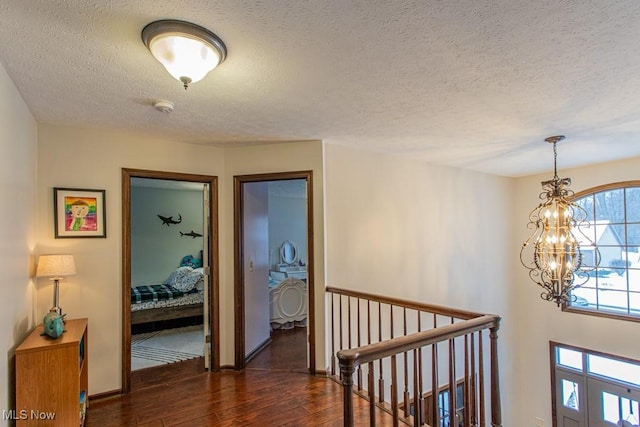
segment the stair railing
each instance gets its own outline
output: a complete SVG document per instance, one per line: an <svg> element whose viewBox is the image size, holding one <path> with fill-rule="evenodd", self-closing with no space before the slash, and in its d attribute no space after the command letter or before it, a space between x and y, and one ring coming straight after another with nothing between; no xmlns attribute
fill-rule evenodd
<svg viewBox="0 0 640 427"><path fill-rule="evenodd" d="M344 426L362 425L362 420L354 420L353 398L355 394L369 400L369 424L375 427L377 410L392 414L393 426L401 424L416 426L447 427L487 427L487 407L490 403L491 427L502 427L501 415L497 344L500 316L485 314L354 291L329 287L327 291L331 313L330 341L332 354L330 377L342 383L344 392ZM490 353L486 353L483 346L488 336L490 343ZM487 372L490 380L485 382Z"/></svg>

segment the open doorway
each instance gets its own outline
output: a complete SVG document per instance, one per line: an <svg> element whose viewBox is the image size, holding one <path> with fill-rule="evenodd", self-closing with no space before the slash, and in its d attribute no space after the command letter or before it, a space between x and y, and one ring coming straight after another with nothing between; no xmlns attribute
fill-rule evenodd
<svg viewBox="0 0 640 427"><path fill-rule="evenodd" d="M247 367L247 362L270 351L275 358L276 343L288 349L288 355L297 354L303 359L294 361L306 371L315 373L314 297L313 216L312 171L303 171L241 176L234 177L235 245L235 321L237 326L235 336L235 368L240 369Z"/></svg>
<svg viewBox="0 0 640 427"><path fill-rule="evenodd" d="M122 170L123 197L123 293L123 359L122 385L124 393L131 391L131 371L143 372L145 368L169 370L178 365L171 362L200 359L197 366L214 370L219 369L219 333L218 295L217 178L210 176L127 169Z"/></svg>

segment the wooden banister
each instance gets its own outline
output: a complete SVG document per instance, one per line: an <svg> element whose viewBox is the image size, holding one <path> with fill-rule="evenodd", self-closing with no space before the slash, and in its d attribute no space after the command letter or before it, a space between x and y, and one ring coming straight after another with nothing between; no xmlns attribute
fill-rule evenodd
<svg viewBox="0 0 640 427"><path fill-rule="evenodd" d="M386 304L415 310L465 320L481 316L485 313L481 313L435 305L391 297L332 287L325 287L326 292L345 296L374 301L378 303Z"/></svg>
<svg viewBox="0 0 640 427"><path fill-rule="evenodd" d="M444 420L451 426L486 426L485 395L490 397L492 427L502 427L497 347L498 330L501 318L497 315L480 313L355 291L328 287L327 292L331 298L331 313L332 349L336 348L334 344L338 338L337 351L331 355L331 360L338 362L340 375L332 378L342 382L344 397L344 426L354 426L353 399L355 393L369 400L370 425L375 425L375 411L382 410L393 416L393 425L403 424L417 426L429 425L439 427ZM490 337L490 363L484 364L483 335ZM368 379L365 384L358 380L358 388L354 390L354 372L360 377L365 371ZM357 333L357 347L351 348L351 328ZM361 345L360 330L366 331L369 343ZM378 342L371 342L372 328L376 333ZM366 313L361 312L360 303L366 301ZM488 378L490 383L485 383L485 366L488 366ZM334 298L340 300L336 314ZM377 304L377 310L372 313L371 304ZM349 337L347 345L343 342L344 334ZM357 309L352 311L351 304L357 304ZM403 335L395 336L401 328ZM441 385L439 378L447 383Z"/></svg>
<svg viewBox="0 0 640 427"><path fill-rule="evenodd" d="M337 356L340 362L340 366L353 366L354 368L362 364L388 357L393 355L423 347L453 338L486 329L497 328L501 317L494 315L483 315L481 317L420 332L398 337L381 342L368 345L352 349L347 349L338 351Z"/></svg>

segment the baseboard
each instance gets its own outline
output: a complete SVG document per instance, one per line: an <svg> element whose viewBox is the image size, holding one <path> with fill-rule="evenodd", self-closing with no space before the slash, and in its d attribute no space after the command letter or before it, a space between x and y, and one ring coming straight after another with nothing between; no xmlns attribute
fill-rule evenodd
<svg viewBox="0 0 640 427"><path fill-rule="evenodd" d="M256 356L273 341L272 340L269 336L267 339L245 357L245 364L249 362L250 360Z"/></svg>
<svg viewBox="0 0 640 427"><path fill-rule="evenodd" d="M312 375L319 377L328 378L329 376L327 372L327 370L316 370L314 374Z"/></svg>
<svg viewBox="0 0 640 427"><path fill-rule="evenodd" d="M89 398L89 402L93 402L110 399L113 398L120 398L122 395L122 391L123 390L119 389L118 390L114 390L95 394L90 395L88 398Z"/></svg>

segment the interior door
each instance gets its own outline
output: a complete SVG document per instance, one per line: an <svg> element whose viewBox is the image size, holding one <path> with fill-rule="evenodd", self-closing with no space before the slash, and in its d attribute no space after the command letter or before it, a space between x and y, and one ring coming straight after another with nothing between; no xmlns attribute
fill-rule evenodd
<svg viewBox="0 0 640 427"><path fill-rule="evenodd" d="M267 343L270 338L268 278L269 264L267 189L267 182L253 182L244 184L243 199L243 246L244 254L243 258L244 298L246 308L244 321L245 327L245 352L244 356L248 357Z"/></svg>
<svg viewBox="0 0 640 427"><path fill-rule="evenodd" d="M210 221L209 196L210 185L205 183L203 186L203 223L202 227L203 233L203 246L202 259L204 275L204 292L203 315L203 322L204 328L203 335L204 357L205 369L212 371L212 363L211 359L212 355L212 348L210 313L209 314L210 300L209 283L211 266L209 264L209 253L208 253L210 233L209 227Z"/></svg>
<svg viewBox="0 0 640 427"><path fill-rule="evenodd" d="M640 390L631 386L616 385L610 382L604 381L594 378L588 378L588 400L589 411L588 418L590 427L637 427L640 423L640 409L639 405L640 397Z"/></svg>

